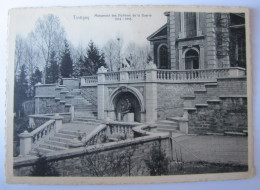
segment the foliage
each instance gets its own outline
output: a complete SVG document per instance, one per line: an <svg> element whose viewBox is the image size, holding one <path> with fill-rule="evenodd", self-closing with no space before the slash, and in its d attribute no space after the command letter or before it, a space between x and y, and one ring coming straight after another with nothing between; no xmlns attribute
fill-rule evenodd
<svg viewBox="0 0 260 190"><path fill-rule="evenodd" d="M50 58L50 62L46 67L46 76L45 80L46 84L57 83L59 78L59 68L56 58L54 50L51 54Z"/></svg>
<svg viewBox="0 0 260 190"><path fill-rule="evenodd" d="M151 176L166 175L168 174L169 170L168 168L169 162L168 158L166 156L165 151L164 153L161 149L161 146L153 146L150 152L149 156L145 161L145 163L148 169Z"/></svg>
<svg viewBox="0 0 260 190"><path fill-rule="evenodd" d="M53 165L49 162L48 162L46 157L40 154L38 154L38 158L34 165L33 166L31 171L30 176L59 176L59 174L58 172Z"/></svg>
<svg viewBox="0 0 260 190"><path fill-rule="evenodd" d="M97 73L98 68L99 68L102 66L106 66L105 62L104 55L97 47L94 43L95 42L90 41L87 52L87 54L83 63L82 67L80 71L80 74L81 76L86 75L93 75Z"/></svg>
<svg viewBox="0 0 260 190"><path fill-rule="evenodd" d="M17 113L21 111L22 109L22 103L26 100L28 96L27 97L28 89L28 82L26 76L25 65L22 65L21 70L19 76L15 81L14 88L14 111Z"/></svg>
<svg viewBox="0 0 260 190"><path fill-rule="evenodd" d="M46 70L48 65L51 61L52 57L51 55L54 50L56 52L57 60L59 63L61 57L63 45L65 37L65 32L63 27L60 22L59 17L56 16L52 14L47 14L49 15L45 15L37 20L36 22L34 31L31 33L32 37L34 40L36 49L40 56L38 61L39 61L44 69L43 73L44 77L44 80L48 78L44 76L47 74L47 70Z"/></svg>
<svg viewBox="0 0 260 190"><path fill-rule="evenodd" d="M41 82L42 78L42 73L39 69L38 66L32 74L30 78L30 80L31 94L30 94L33 98L35 95L35 90L34 86L38 83Z"/></svg>
<svg viewBox="0 0 260 190"><path fill-rule="evenodd" d="M79 57L73 65L73 71L72 76L76 78L80 77L81 70L84 64L84 60L82 55L79 56Z"/></svg>
<svg viewBox="0 0 260 190"><path fill-rule="evenodd" d="M81 159L82 168L85 172L85 175L90 176L121 176L126 175L130 176L132 175L131 170L132 170L132 166L134 166L134 161L132 158L134 153L136 149L137 148L133 147L126 150L119 152L112 152L104 154L100 152L91 153L87 155L82 156Z"/></svg>
<svg viewBox="0 0 260 190"><path fill-rule="evenodd" d="M72 66L73 68L73 63L71 57L69 46L68 42L65 39L65 48L61 58L60 71L62 77L64 78L68 78L72 76L73 69Z"/></svg>

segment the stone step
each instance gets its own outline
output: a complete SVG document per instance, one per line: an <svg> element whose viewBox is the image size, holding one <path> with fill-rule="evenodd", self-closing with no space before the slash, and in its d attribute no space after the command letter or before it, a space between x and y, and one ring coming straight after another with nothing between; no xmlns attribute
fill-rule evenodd
<svg viewBox="0 0 260 190"><path fill-rule="evenodd" d="M101 123L97 122L87 120L89 119L80 118L76 118L75 120L82 123L83 121L85 125L92 126L97 126Z"/></svg>
<svg viewBox="0 0 260 190"><path fill-rule="evenodd" d="M169 124L176 125L178 124L174 121L168 120L161 120L157 121L157 124Z"/></svg>
<svg viewBox="0 0 260 190"><path fill-rule="evenodd" d="M69 149L64 147L53 145L42 143L38 146L41 148L43 148L47 150L49 149L55 151L65 150Z"/></svg>
<svg viewBox="0 0 260 190"><path fill-rule="evenodd" d="M69 143L62 142L53 140L47 140L43 142L46 144L57 146L68 148L68 145Z"/></svg>
<svg viewBox="0 0 260 190"><path fill-rule="evenodd" d="M74 135L75 136L83 135L86 133L82 132L74 131L64 130L60 130L59 133L62 134Z"/></svg>
<svg viewBox="0 0 260 190"><path fill-rule="evenodd" d="M163 128L157 128L157 131L160 132L168 132L179 133L181 132L177 129L173 129Z"/></svg>
<svg viewBox="0 0 260 190"><path fill-rule="evenodd" d="M247 136L247 133L241 132L229 131L224 132L225 135L238 136Z"/></svg>
<svg viewBox="0 0 260 190"><path fill-rule="evenodd" d="M50 137L49 140L58 142L67 143L71 143L72 141L72 139L65 138L59 137Z"/></svg>
<svg viewBox="0 0 260 190"><path fill-rule="evenodd" d="M58 137L70 139L73 139L78 137L78 135L71 135L65 134L57 133L53 136Z"/></svg>

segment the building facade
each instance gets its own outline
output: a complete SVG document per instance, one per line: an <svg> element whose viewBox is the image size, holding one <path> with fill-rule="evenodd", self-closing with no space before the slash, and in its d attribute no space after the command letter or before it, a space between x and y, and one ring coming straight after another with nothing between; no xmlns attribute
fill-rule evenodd
<svg viewBox="0 0 260 190"><path fill-rule="evenodd" d="M210 13L188 12L166 12L165 15L167 18L167 23L152 34L147 38L150 42L154 62L159 69L183 70L198 69L205 69L224 68L236 66L245 67L245 21L244 14L234 13Z"/></svg>

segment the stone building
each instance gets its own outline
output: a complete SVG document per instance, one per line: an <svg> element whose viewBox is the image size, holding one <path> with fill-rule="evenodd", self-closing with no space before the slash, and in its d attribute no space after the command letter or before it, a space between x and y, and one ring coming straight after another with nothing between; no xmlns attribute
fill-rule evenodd
<svg viewBox="0 0 260 190"><path fill-rule="evenodd" d="M71 146L79 146L72 141L80 136L76 124L81 126L84 130L91 127L96 130L86 132L86 144L97 144L103 140L104 135L112 139L113 135L127 135L134 138L133 143L141 143L152 140L161 142L161 131L165 132L187 134L191 133L200 134L211 133L226 134L235 132L243 135L247 135L247 81L245 65L246 61L245 52L245 20L243 14L215 13L192 13L166 12L167 23L148 37L153 55L153 63L147 65L145 70L135 70L131 68L123 68L116 72L109 72L104 66L98 69L97 75L89 76L82 76L78 78L63 78L63 85L55 84L37 84L35 98L35 114L29 116L29 124L33 131L20 134L21 143L20 154L27 155L36 150L49 153L55 150L66 150ZM70 127L63 128L63 123ZM165 141L169 140L166 134Z"/></svg>
<svg viewBox="0 0 260 190"><path fill-rule="evenodd" d="M232 66L238 66L245 67L245 21L244 14L232 13L210 13L188 12L166 12L164 16L167 16L167 23L152 34L147 38L150 42L151 46L151 50L153 53L153 59L159 69L185 70L190 69L201 69L224 68Z"/></svg>

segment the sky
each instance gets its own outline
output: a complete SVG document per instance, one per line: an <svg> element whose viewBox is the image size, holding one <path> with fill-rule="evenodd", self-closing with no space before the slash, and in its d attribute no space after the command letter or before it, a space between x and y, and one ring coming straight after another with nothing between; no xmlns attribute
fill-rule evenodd
<svg viewBox="0 0 260 190"><path fill-rule="evenodd" d="M167 9L159 7L151 9L143 9L142 7L134 8L122 8L120 9L113 7L109 9L102 7L90 8L73 8L66 8L46 9L42 8L36 9L20 9L13 12L13 17L12 15L14 31L23 37L27 36L29 32L33 31L37 19L46 14L53 14L59 17L61 24L65 29L67 38L76 48L79 44L86 48L90 40L94 41L100 48L110 39L116 39L119 35L125 45L131 42L134 42L139 45L145 45L150 43L145 39L168 21L164 13Z"/></svg>

